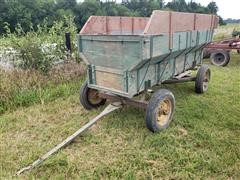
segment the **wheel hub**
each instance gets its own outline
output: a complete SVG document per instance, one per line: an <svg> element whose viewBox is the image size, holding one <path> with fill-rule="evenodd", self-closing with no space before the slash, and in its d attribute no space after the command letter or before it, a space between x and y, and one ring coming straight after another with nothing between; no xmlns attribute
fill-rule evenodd
<svg viewBox="0 0 240 180"><path fill-rule="evenodd" d="M211 72L207 71L204 77L203 84L203 90L204 92L207 91L209 82L210 80L210 73Z"/></svg>
<svg viewBox="0 0 240 180"><path fill-rule="evenodd" d="M225 59L225 56L223 54L219 53L217 54L216 55L214 59L215 63L220 65L224 63Z"/></svg>
<svg viewBox="0 0 240 180"><path fill-rule="evenodd" d="M88 94L88 100L93 104L99 104L102 100L103 99L99 97L98 92L98 91L93 89L89 89Z"/></svg>
<svg viewBox="0 0 240 180"><path fill-rule="evenodd" d="M163 100L159 105L157 115L157 122L160 126L164 126L168 121L169 118L171 114L172 108L171 101L167 99Z"/></svg>

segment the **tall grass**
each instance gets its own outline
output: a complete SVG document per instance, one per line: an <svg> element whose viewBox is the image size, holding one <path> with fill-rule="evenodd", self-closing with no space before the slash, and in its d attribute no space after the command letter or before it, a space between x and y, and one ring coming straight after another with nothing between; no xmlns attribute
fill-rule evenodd
<svg viewBox="0 0 240 180"><path fill-rule="evenodd" d="M43 103L58 98L56 97L66 96L70 95L78 89L82 81L82 76L84 72L85 67L81 64L70 62L65 64L57 66L51 69L48 76L44 75L39 72L35 70L26 70L16 69L12 71L8 71L0 69L0 114L1 114L7 111L15 109L20 106L27 106L31 105L35 103Z"/></svg>
<svg viewBox="0 0 240 180"><path fill-rule="evenodd" d="M232 37L232 34L234 30L236 31L240 31L240 24L230 24L223 26L219 26L219 28L215 30L214 40L220 40Z"/></svg>

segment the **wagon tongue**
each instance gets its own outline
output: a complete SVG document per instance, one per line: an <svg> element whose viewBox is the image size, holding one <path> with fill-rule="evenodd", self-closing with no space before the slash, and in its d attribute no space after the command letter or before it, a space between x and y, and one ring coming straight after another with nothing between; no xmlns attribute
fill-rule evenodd
<svg viewBox="0 0 240 180"><path fill-rule="evenodd" d="M28 170L30 170L37 166L52 155L62 148L66 146L79 136L82 133L88 129L103 117L116 110L122 107L122 103L118 102L113 102L115 103L110 104L98 115L83 126L73 134L67 138L59 144L45 154L28 166L23 168L16 173L17 176L24 172Z"/></svg>

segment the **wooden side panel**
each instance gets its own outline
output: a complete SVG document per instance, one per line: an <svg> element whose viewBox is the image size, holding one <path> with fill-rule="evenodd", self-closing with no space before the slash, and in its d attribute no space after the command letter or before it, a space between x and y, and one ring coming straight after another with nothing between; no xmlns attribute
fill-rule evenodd
<svg viewBox="0 0 240 180"><path fill-rule="evenodd" d="M213 29L214 25L213 23L214 19L212 18L215 16L203 14L196 14L196 24L195 26L196 30L202 30Z"/></svg>
<svg viewBox="0 0 240 180"><path fill-rule="evenodd" d="M151 82L151 86L154 86L157 82L157 77L156 66L157 65L153 64L146 63L144 66L137 70L138 72L138 76L135 81L136 81L137 85L137 88L138 92L142 92L145 88L145 83L146 81L150 81Z"/></svg>
<svg viewBox="0 0 240 180"><path fill-rule="evenodd" d="M136 36L129 37L131 36L83 36L81 39L82 52L91 64L93 64L96 66L106 67L111 68L123 70L126 70L137 65L141 60L142 58L142 51L141 38L140 38Z"/></svg>
<svg viewBox="0 0 240 180"><path fill-rule="evenodd" d="M183 50L187 48L187 39L188 41L187 36L188 35L187 32L177 32L179 33L174 33L173 36L173 51Z"/></svg>
<svg viewBox="0 0 240 180"><path fill-rule="evenodd" d="M111 89L114 89L119 91L123 91L122 75L112 73L108 72L100 71L96 71L96 84L99 86Z"/></svg>
<svg viewBox="0 0 240 180"><path fill-rule="evenodd" d="M185 59L185 55L184 55L177 57L175 60L175 75L177 75L183 72L184 72L184 67Z"/></svg>
<svg viewBox="0 0 240 180"><path fill-rule="evenodd" d="M172 59L168 59L167 61L160 62L160 63L159 67L160 66L158 74L159 78L158 76L159 83L160 82L170 79L173 75L174 71L174 58L170 58Z"/></svg>
<svg viewBox="0 0 240 180"><path fill-rule="evenodd" d="M169 49L169 43L165 43L168 42L169 42L169 34L165 34L162 36L155 36L153 39L153 57L160 56L166 54L170 52Z"/></svg>
<svg viewBox="0 0 240 180"><path fill-rule="evenodd" d="M91 16L85 24L81 31L80 30L80 34L87 34L96 35L100 34L111 35L125 35L142 34L149 19L150 18L142 17L129 17L109 16Z"/></svg>
<svg viewBox="0 0 240 180"><path fill-rule="evenodd" d="M99 34L105 34L106 30L106 25L105 27L106 22L106 18L105 17L95 16L90 16L89 18L83 27L80 32L80 34L90 34L94 35Z"/></svg>
<svg viewBox="0 0 240 180"><path fill-rule="evenodd" d="M118 35L119 34L126 35L141 34L143 31L145 27L148 20L148 18L143 18L125 17L111 17L107 19L109 20L108 21L107 26L108 26L108 30L107 34L114 34Z"/></svg>
<svg viewBox="0 0 240 180"><path fill-rule="evenodd" d="M178 32L189 31L194 30L194 22L195 14L193 13L188 13L176 12L172 12L171 21L171 32Z"/></svg>
<svg viewBox="0 0 240 180"><path fill-rule="evenodd" d="M198 30L202 30L213 29L217 27L218 21L218 17L214 15L191 13L176 12L155 10L152 14L150 18L142 17L130 17L108 16L91 16L85 24L81 31L80 30L80 34L88 34L95 35L99 34L116 35L130 35L149 34L154 35L152 34L170 33L187 31Z"/></svg>
<svg viewBox="0 0 240 180"><path fill-rule="evenodd" d="M196 53L192 52L190 53L186 56L185 69L188 69L192 67L193 66L193 62L195 58L195 54Z"/></svg>
<svg viewBox="0 0 240 180"><path fill-rule="evenodd" d="M194 31L198 30L199 31L204 30L208 30L216 28L218 23L218 19L217 16L213 15L204 14L190 13L176 12L166 11L155 10L152 14L144 31L144 34L154 35L158 34L167 33L171 33L189 31Z"/></svg>
<svg viewBox="0 0 240 180"><path fill-rule="evenodd" d="M153 12L149 21L148 22L144 31L144 34L158 34L165 33L169 32L170 12L166 11L153 11Z"/></svg>
<svg viewBox="0 0 240 180"><path fill-rule="evenodd" d="M208 33L205 29L205 31L200 31L199 33L199 37L198 44L203 44L207 42L208 42L208 36L207 38L208 34Z"/></svg>
<svg viewBox="0 0 240 180"><path fill-rule="evenodd" d="M191 47L192 47L196 46L197 42L198 35L197 31L192 31L191 34Z"/></svg>
<svg viewBox="0 0 240 180"><path fill-rule="evenodd" d="M133 23L132 21L132 23L134 28L133 27L134 31L134 34L143 34L143 32L149 20L149 18L132 18Z"/></svg>

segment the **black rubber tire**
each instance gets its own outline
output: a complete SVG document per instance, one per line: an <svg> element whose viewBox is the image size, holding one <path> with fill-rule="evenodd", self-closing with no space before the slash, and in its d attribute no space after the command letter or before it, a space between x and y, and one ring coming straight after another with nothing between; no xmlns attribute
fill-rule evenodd
<svg viewBox="0 0 240 180"><path fill-rule="evenodd" d="M172 120L173 114L175 107L175 100L174 96L171 91L170 91L166 89L161 89L154 93L149 102L147 106L146 113L146 125L149 130L153 132L158 132L162 130L167 128ZM157 115L159 112L159 105L166 100L167 100L171 102L171 110L167 118L166 122L162 125L159 124L157 119Z"/></svg>
<svg viewBox="0 0 240 180"><path fill-rule="evenodd" d="M80 102L85 109L89 110L98 108L100 106L104 105L106 101L106 99L102 99L99 103L96 104L92 103L89 99L89 95L90 87L89 89L87 79L82 85L80 89Z"/></svg>
<svg viewBox="0 0 240 180"><path fill-rule="evenodd" d="M211 58L211 63L214 65L219 66L223 66L223 67L227 65L229 63L230 59L230 55L229 51L221 50L216 50L218 51L213 51L215 52L211 53L210 60Z"/></svg>
<svg viewBox="0 0 240 180"><path fill-rule="evenodd" d="M209 67L208 66L208 65L203 64L199 69L196 76L195 85L195 92L201 94L207 91L208 89L208 84L211 78L211 72Z"/></svg>

